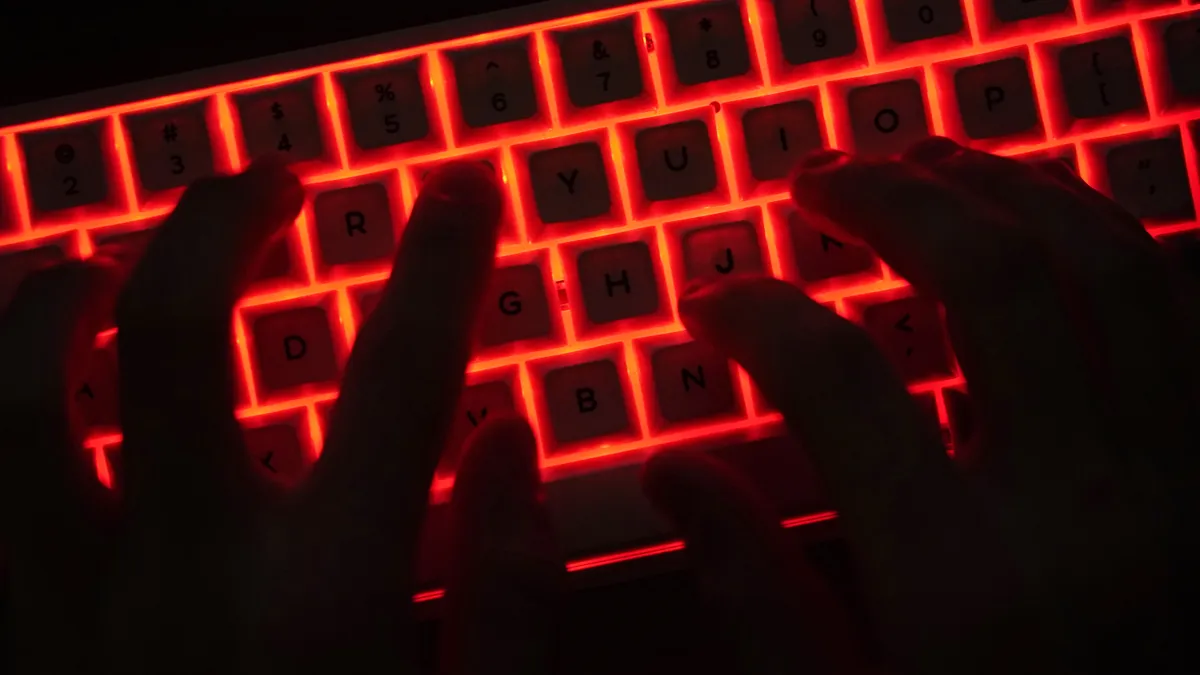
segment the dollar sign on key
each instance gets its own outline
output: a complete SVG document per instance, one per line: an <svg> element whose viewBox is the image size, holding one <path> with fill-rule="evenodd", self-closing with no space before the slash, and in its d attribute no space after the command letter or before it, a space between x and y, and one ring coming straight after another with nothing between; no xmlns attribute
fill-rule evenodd
<svg viewBox="0 0 1200 675"><path fill-rule="evenodd" d="M273 119L278 120L283 119L284 116L282 104L278 102L272 103L271 110Z"/></svg>

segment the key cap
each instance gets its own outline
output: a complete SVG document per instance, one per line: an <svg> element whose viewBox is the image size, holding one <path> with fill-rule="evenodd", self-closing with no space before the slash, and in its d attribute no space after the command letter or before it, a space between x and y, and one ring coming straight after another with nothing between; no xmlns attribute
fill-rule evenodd
<svg viewBox="0 0 1200 675"><path fill-rule="evenodd" d="M573 106L583 108L637 97L643 93L644 87L636 31L632 16L606 23L554 34L560 51L568 95Z"/></svg>
<svg viewBox="0 0 1200 675"><path fill-rule="evenodd" d="M1076 119L1092 119L1145 108L1145 101L1136 61L1128 36L1116 36L1064 48L1059 55L1059 68L1069 113Z"/></svg>
<svg viewBox="0 0 1200 675"><path fill-rule="evenodd" d="M1071 5L1070 0L990 0L996 17L999 21L1011 23L1032 18L1066 12Z"/></svg>
<svg viewBox="0 0 1200 675"><path fill-rule="evenodd" d="M501 154L498 148L477 152L465 157L458 157L453 161L478 161L499 177L502 183L508 183L514 177L504 175ZM506 198L502 211L499 228L501 241L512 240L517 236L512 201ZM438 168L450 160L439 160L410 167L410 172L419 189L423 187L429 176Z"/></svg>
<svg viewBox="0 0 1200 675"><path fill-rule="evenodd" d="M592 323L601 324L656 313L659 308L659 296L655 267L649 246L643 242L632 242L582 251L577 258L578 274L587 316Z"/></svg>
<svg viewBox="0 0 1200 675"><path fill-rule="evenodd" d="M1200 15L1193 18L1174 22L1168 26L1164 34L1165 49L1172 88L1177 97L1190 98L1200 97L1200 61Z"/></svg>
<svg viewBox="0 0 1200 675"><path fill-rule="evenodd" d="M897 155L905 151L916 142L929 136L924 97L919 83L911 78L853 88L848 95L848 105L855 150L861 154L884 156Z"/></svg>
<svg viewBox="0 0 1200 675"><path fill-rule="evenodd" d="M253 91L234 95L233 100L239 115L246 150L251 161L272 153L278 153L291 163L319 159L324 155L324 144L319 124L314 91L314 80L309 78L273 88Z"/></svg>
<svg viewBox="0 0 1200 675"><path fill-rule="evenodd" d="M690 280L700 278L717 279L728 274L766 274L766 268L756 228L750 221L739 221L700 228L685 232L682 237L682 245L686 278Z"/></svg>
<svg viewBox="0 0 1200 675"><path fill-rule="evenodd" d="M329 323L325 310L318 306L286 310L258 317L253 323L253 328L259 376L266 389L276 392L308 384L335 382L338 377L339 370Z"/></svg>
<svg viewBox="0 0 1200 675"><path fill-rule="evenodd" d="M669 424L714 417L736 412L738 408L729 362L709 348L694 341L655 349L650 358L658 410L663 419Z"/></svg>
<svg viewBox="0 0 1200 675"><path fill-rule="evenodd" d="M914 382L951 374L951 362L942 332L939 314L935 303L918 298L906 298L865 307L862 314L863 327L875 340L880 349L891 361L906 382Z"/></svg>
<svg viewBox="0 0 1200 675"><path fill-rule="evenodd" d="M775 0L775 13L780 42L784 57L788 63L798 66L814 62L853 54L858 48L858 31L853 10L849 0Z"/></svg>
<svg viewBox="0 0 1200 675"><path fill-rule="evenodd" d="M278 280L292 275L292 256L289 242L290 232L270 242L255 275L254 282L260 282Z"/></svg>
<svg viewBox="0 0 1200 675"><path fill-rule="evenodd" d="M120 420L119 416L117 378L117 357L115 342L93 351L86 375L75 391L74 399L85 425L91 429L100 428L117 428Z"/></svg>
<svg viewBox="0 0 1200 675"><path fill-rule="evenodd" d="M395 245L395 226L390 209L387 189L382 183L374 182L322 192L313 199L313 206L318 240L323 262L332 265L344 264L391 259Z"/></svg>
<svg viewBox="0 0 1200 675"><path fill-rule="evenodd" d="M554 437L561 445L616 434L630 430L630 418L619 373L613 360L603 359L548 371L543 378L546 404Z"/></svg>
<svg viewBox="0 0 1200 675"><path fill-rule="evenodd" d="M1149 220L1191 220L1196 216L1181 142L1177 136L1126 143L1109 149L1106 156L1106 164L1112 197L1136 217Z"/></svg>
<svg viewBox="0 0 1200 675"><path fill-rule="evenodd" d="M604 159L598 143L586 142L532 153L529 158L529 174L539 218L547 224L575 221L609 214L613 207Z"/></svg>
<svg viewBox="0 0 1200 675"><path fill-rule="evenodd" d="M297 428L291 424L281 423L245 429L243 433L247 449L254 459L257 470L267 478L285 485L292 485L299 481L308 471L311 461L304 449L299 437Z"/></svg>
<svg viewBox="0 0 1200 675"><path fill-rule="evenodd" d="M964 24L960 0L882 0L884 12L890 36L897 43L907 43L954 34L963 30Z"/></svg>
<svg viewBox="0 0 1200 675"><path fill-rule="evenodd" d="M186 186L199 178L213 175L216 171L205 111L205 102L197 102L185 106L129 116L124 120L131 140L136 168L141 186L149 192L162 191Z"/></svg>
<svg viewBox="0 0 1200 675"><path fill-rule="evenodd" d="M382 288L381 284L373 284L369 285L355 287L351 289L351 296L358 311L359 325L361 329L362 322L374 312L382 296Z"/></svg>
<svg viewBox="0 0 1200 675"><path fill-rule="evenodd" d="M39 212L51 212L91 204L103 203L109 199L110 189L102 147L103 121L19 136L23 147L29 183L28 187L34 208Z"/></svg>
<svg viewBox="0 0 1200 675"><path fill-rule="evenodd" d="M716 168L708 127L703 120L694 120L645 129L638 132L635 139L642 187L647 201L661 201L696 195L715 190L717 186Z"/></svg>
<svg viewBox="0 0 1200 675"><path fill-rule="evenodd" d="M40 247L11 252L0 253L0 311L7 309L22 281L30 274L40 269L62 262L67 257L63 249L57 245L45 245Z"/></svg>
<svg viewBox="0 0 1200 675"><path fill-rule="evenodd" d="M546 286L542 269L535 264L498 267L493 273L485 299L481 321L481 345L489 347L517 341L549 336L552 332L551 302Z"/></svg>
<svg viewBox="0 0 1200 675"><path fill-rule="evenodd" d="M663 20L667 28L677 78L683 85L695 85L742 75L750 71L750 56L740 10L736 2L721 1L703 3L662 11Z"/></svg>
<svg viewBox="0 0 1200 675"><path fill-rule="evenodd" d="M751 173L756 180L767 181L785 178L803 156L824 145L815 107L811 100L798 100L749 110L743 115L742 124Z"/></svg>
<svg viewBox="0 0 1200 675"><path fill-rule="evenodd" d="M1179 4L1174 0L1088 0L1083 3L1088 19L1097 18L1103 15L1124 12L1132 12L1141 9L1174 4Z"/></svg>
<svg viewBox="0 0 1200 675"><path fill-rule="evenodd" d="M421 84L418 60L375 68L338 73L337 78L344 93L353 139L360 149L375 149L420 140L429 136L430 128L424 91Z"/></svg>
<svg viewBox="0 0 1200 675"><path fill-rule="evenodd" d="M959 69L954 76L956 95L965 133L972 139L994 138L1037 129L1040 119L1027 64L1023 58L1015 57Z"/></svg>
<svg viewBox="0 0 1200 675"><path fill-rule="evenodd" d="M787 224L791 247L798 276L805 282L810 283L824 281L831 278L873 272L879 268L874 255L867 247L841 241L824 233L809 225L797 211L788 208Z"/></svg>
<svg viewBox="0 0 1200 675"><path fill-rule="evenodd" d="M438 474L450 474L455 470L470 434L490 417L502 416L516 413L516 406L512 386L508 380L502 379L494 381L484 382L465 387L457 405L448 442L441 456L438 467Z"/></svg>
<svg viewBox="0 0 1200 675"><path fill-rule="evenodd" d="M451 54L456 79L459 102L465 123L471 128L480 128L533 117L538 111L533 72L530 63L528 37Z"/></svg>

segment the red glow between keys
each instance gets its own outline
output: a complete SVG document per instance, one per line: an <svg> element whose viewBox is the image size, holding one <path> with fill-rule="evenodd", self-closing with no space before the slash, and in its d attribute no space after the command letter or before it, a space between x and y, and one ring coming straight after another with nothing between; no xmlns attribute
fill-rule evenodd
<svg viewBox="0 0 1200 675"><path fill-rule="evenodd" d="M1081 175L1095 186L1111 186L1104 152L1121 138L1178 138L1184 170L1172 172L1173 185L1190 188L1193 205L1200 197L1197 137L1200 99L1174 90L1182 45L1162 42L1172 24L1200 18L1196 5L1180 1L1126 3L1124 10L1102 0L1071 0L1037 15L987 0L934 3L951 18L887 15L887 0L856 1L816 22L802 12L820 10L824 0L738 0L745 45L724 35L711 37L701 21L737 33L726 14L706 18L698 0L654 0L249 80L0 128L0 267L14 254L52 243L70 257L90 255L104 235L165 215L179 192L145 198L132 131L142 114L203 110L208 143L191 138L192 147L209 147L217 171L240 170L250 159L237 103L267 90L302 91L312 97L322 151L300 169L314 192L384 180L394 221L404 223L419 187L418 169L462 157L495 157L511 199L511 228L499 252L506 258L546 260L549 280L570 289L561 312L562 335L484 350L468 370L472 373L508 369L515 373L517 406L529 413L548 476L568 466L738 430L762 427L779 417L748 404L744 414L667 427L652 422L653 375L634 350L646 340L670 339L683 333L674 308L686 265L674 222L734 222L723 213L761 210L761 260L768 273L794 279L797 269L785 211L786 185L754 180L741 116L770 103L810 99L826 146L853 147L848 92L859 85L907 79L919 82L930 131L1006 155L1032 155L1067 148L1079 157ZM234 330L242 419L304 412L302 445L319 447L324 421L319 413L337 393L319 382L268 389L254 341L254 319L284 310L318 305L325 311L339 364L387 271L354 260L331 272L331 246L310 204L287 242L293 268L284 281L259 283L240 303ZM572 444L568 452L558 451L542 397L539 364L572 365L584 351L618 356L630 419L627 432ZM659 304L654 311L601 326L591 323L575 275L577 255L594 247L636 240L653 252ZM1008 58L1025 61L1039 124L1015 133L973 141L961 120L955 72ZM710 136L715 187L702 180L695 194L647 203L640 177L638 131L687 120L703 120ZM510 121L497 107L497 124L472 126L458 109L461 56L515 45L527 47L535 113ZM530 159L537 152L584 142L601 147L611 209L583 210L579 225L542 222L568 217L541 204L530 180ZM33 184L48 174L61 182L62 164L38 170L26 154L28 139L49 138L59 129L98 128L102 155L91 169L106 172L107 198L47 215L45 186ZM1061 57L1065 50L1113 37L1126 39L1137 73L1123 72L1122 87L1139 80L1145 104L1107 116L1103 108L1112 89L1096 95L1084 124L1072 117ZM809 289L819 301L841 308L870 306L906 293L906 281L872 271L833 277ZM749 65L726 78L696 83L706 63L730 63L706 53L731 44L748 54ZM395 132L397 96L426 105L421 129ZM814 28L814 45L787 45L797 64L788 61L777 27L787 24ZM671 544L571 563L576 570L675 549L680 545ZM619 84L601 62L608 56L642 87L590 93L579 88ZM590 168L568 166L593 155L561 153L546 171L584 177ZM913 383L913 391L934 392L963 383L955 368L949 377ZM1151 225L1153 235L1198 228L1193 210L1191 219ZM682 15L698 23L674 28L690 42L673 45L667 25ZM495 74L516 57L505 51L507 61L481 74L492 87L509 81ZM90 449L118 445L119 434L89 439ZM675 47L700 55L680 72ZM637 60L613 30L632 30ZM823 43L839 46L833 58L812 60ZM621 43L574 45L571 35ZM355 124L372 139L367 150L357 146ZM733 373L747 404L751 398L743 373ZM97 453L98 474L111 476L103 453ZM776 4L798 3L800 11L776 12ZM987 91L986 85L964 81L964 91ZM1112 88L1103 66L1095 82ZM493 94L488 105L517 105ZM390 72L410 78L389 87Z"/></svg>

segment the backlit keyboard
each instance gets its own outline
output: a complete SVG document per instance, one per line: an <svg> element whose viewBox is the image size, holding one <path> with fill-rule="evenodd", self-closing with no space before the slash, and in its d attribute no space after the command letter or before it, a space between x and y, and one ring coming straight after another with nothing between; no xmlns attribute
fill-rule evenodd
<svg viewBox="0 0 1200 675"><path fill-rule="evenodd" d="M786 174L797 159L817 147L836 147L863 154L895 154L923 136L943 135L992 152L1034 159L1058 157L1141 219L1155 236L1194 236L1200 182L1200 6L1193 0L658 0L582 13L570 2L487 18L496 31L477 33L478 22L439 27L435 44L420 30L371 41L370 51L298 55L296 69L236 76L190 91L191 75L132 94L97 93L96 102L54 115L2 110L0 196L0 306L29 269L87 255L105 242L144 240L194 178L238 170L260 155L283 152L309 188L310 199L237 308L234 335L240 408L250 450L267 476L293 483L316 458L343 365L361 322L372 312L415 197L430 169L453 158L478 159L501 176L509 194L497 271L481 311L479 342L434 490L420 579L427 590L439 584L442 506L463 438L489 415L514 410L530 419L538 439L550 507L575 571L680 547L640 495L636 475L646 454L665 445L697 446L739 466L761 485L788 526L832 519L806 464L744 372L689 339L676 316L676 297L694 280L755 271L792 280L834 310L861 323L895 364L951 446L969 432L962 381L936 306L918 297L868 249L819 233L788 205ZM75 395L92 428L89 441L102 481L120 485L114 333L100 338L93 371Z"/></svg>

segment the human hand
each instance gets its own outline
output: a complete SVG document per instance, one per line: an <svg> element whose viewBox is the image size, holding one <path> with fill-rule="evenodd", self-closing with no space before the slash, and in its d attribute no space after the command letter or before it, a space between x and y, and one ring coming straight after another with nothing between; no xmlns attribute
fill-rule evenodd
<svg viewBox="0 0 1200 675"><path fill-rule="evenodd" d="M232 310L271 237L296 218L305 195L297 179L270 159L235 177L207 179L189 188L128 276L125 252L100 250L93 258L38 272L24 283L0 324L0 455L6 477L4 539L13 672L229 673L406 672L413 670L411 605L416 544L430 485L469 358L471 326L493 262L502 196L493 176L476 164L452 163L430 177L414 208L381 301L358 335L320 459L298 490L285 494L259 479L236 422L230 339ZM554 591L563 573L538 497L540 489L533 435L524 420L502 419L480 428L461 461L451 506L451 550L444 629L448 672L533 673L545 671ZM83 429L71 404L96 333L114 310L118 336L124 494L117 495L101 487L81 444Z"/></svg>
<svg viewBox="0 0 1200 675"><path fill-rule="evenodd" d="M1168 672L1191 667L1183 655L1185 603L1196 595L1197 548L1191 545L1196 513L1198 379L1199 295L1137 221L1056 161L1034 166L964 148L938 137L921 143L898 161L870 161L827 150L806 159L793 184L797 208L832 235L865 242L922 294L943 303L950 337L970 388L974 429L971 442L950 458L901 382L864 332L780 280L742 279L698 289L681 299L680 314L689 331L744 366L817 465L856 556L873 619L895 671L928 673L1097 672ZM669 451L650 460L645 478L648 494L681 530L706 587L741 644L752 673L867 671L840 608L744 481L698 456Z"/></svg>

